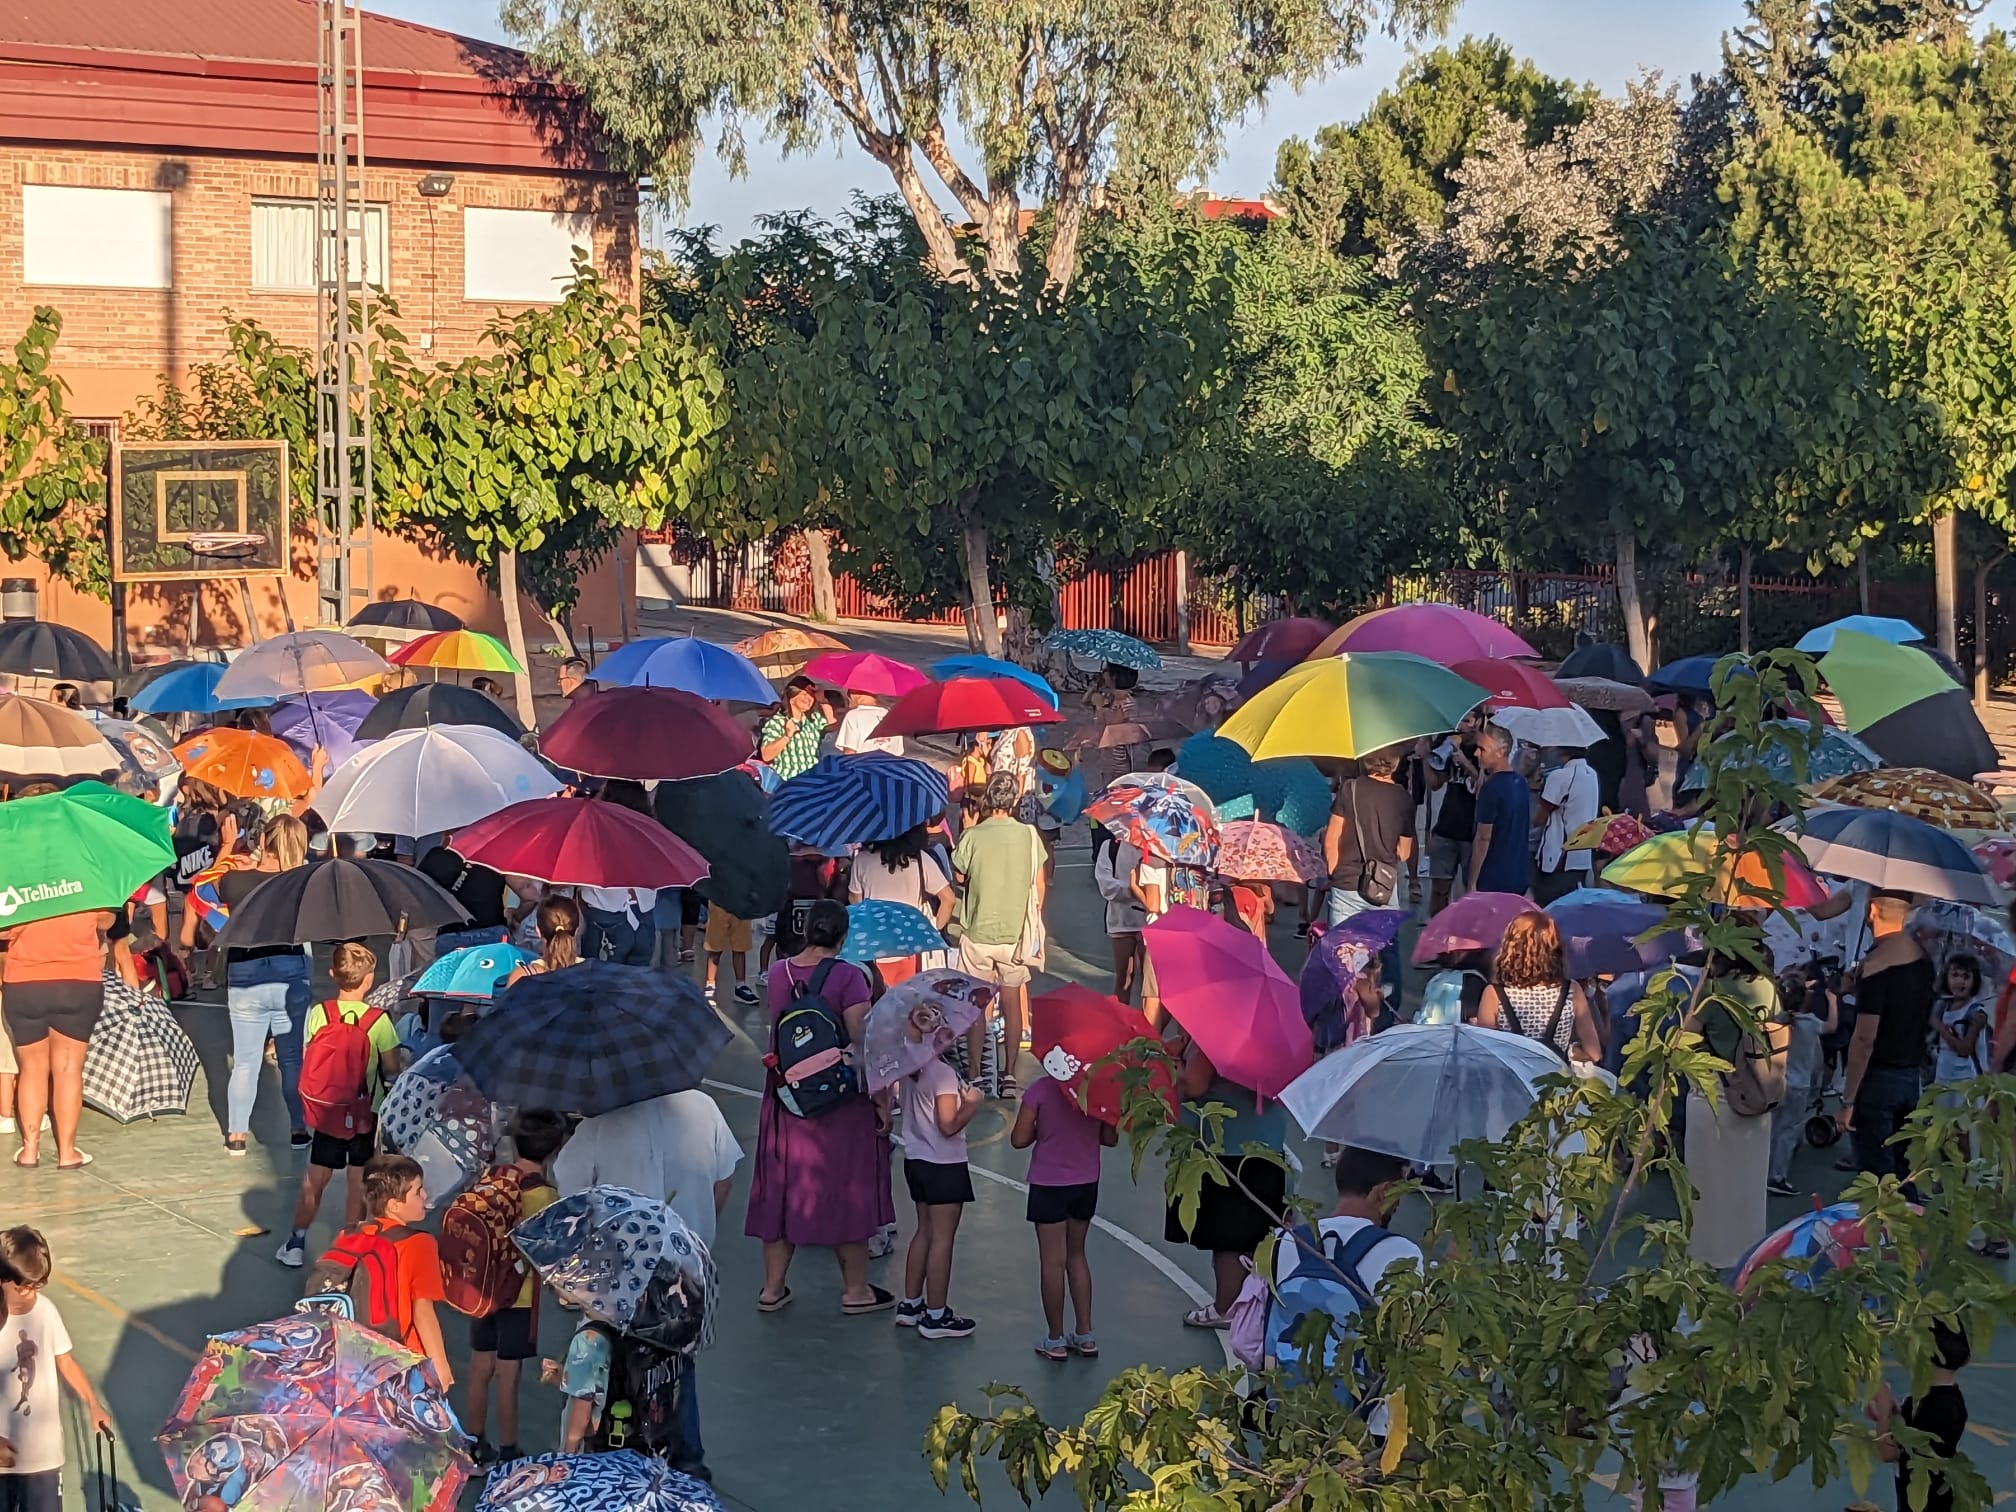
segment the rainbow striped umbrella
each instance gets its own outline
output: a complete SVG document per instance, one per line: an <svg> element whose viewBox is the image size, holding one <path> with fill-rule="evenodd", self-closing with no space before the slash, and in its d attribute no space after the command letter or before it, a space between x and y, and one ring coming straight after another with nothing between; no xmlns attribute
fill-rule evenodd
<svg viewBox="0 0 2016 1512"><path fill-rule="evenodd" d="M424 636L391 652L388 658L393 663L406 666L477 672L522 673L526 670L505 645L492 636L467 629L457 629Z"/></svg>

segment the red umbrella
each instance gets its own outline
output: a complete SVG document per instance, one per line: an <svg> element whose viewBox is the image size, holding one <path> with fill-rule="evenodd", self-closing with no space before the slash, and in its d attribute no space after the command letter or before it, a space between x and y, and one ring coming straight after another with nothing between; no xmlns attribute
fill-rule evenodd
<svg viewBox="0 0 2016 1512"><path fill-rule="evenodd" d="M1264 661L1299 661L1309 655L1335 629L1328 621L1311 617L1291 617L1270 621L1255 628L1240 639L1227 655L1227 660L1248 664Z"/></svg>
<svg viewBox="0 0 2016 1512"><path fill-rule="evenodd" d="M505 874L524 876L554 885L617 888L687 887L709 875L706 859L659 824L615 803L578 798L533 799L514 804L455 833L450 846L466 860Z"/></svg>
<svg viewBox="0 0 2016 1512"><path fill-rule="evenodd" d="M1069 984L1031 1000L1031 1047L1051 1077L1067 1085L1086 1112L1105 1123L1117 1124L1122 1109L1122 1065L1141 1063L1117 1060L1101 1067L1097 1063L1138 1039L1157 1039L1157 1032L1137 1010L1079 984ZM1175 1110L1173 1082L1166 1062L1148 1060L1150 1083L1168 1100L1172 1114Z"/></svg>
<svg viewBox="0 0 2016 1512"><path fill-rule="evenodd" d="M679 690L657 687L623 687L577 696L541 737L540 755L562 768L589 775L642 781L683 779L715 775L744 763L752 754L751 736L715 704Z"/></svg>
<svg viewBox="0 0 2016 1512"><path fill-rule="evenodd" d="M1063 716L1026 685L1009 677L959 678L927 684L905 694L892 705L877 728L877 736L914 736L933 733L969 733L1062 722Z"/></svg>
<svg viewBox="0 0 2016 1512"><path fill-rule="evenodd" d="M837 651L821 655L806 664L801 675L848 691L888 697L898 697L930 682L925 674L908 664L870 652Z"/></svg>
<svg viewBox="0 0 2016 1512"><path fill-rule="evenodd" d="M1499 659L1476 658L1453 663L1449 670L1486 689L1493 706L1538 709L1567 707L1571 702L1549 676L1529 664Z"/></svg>

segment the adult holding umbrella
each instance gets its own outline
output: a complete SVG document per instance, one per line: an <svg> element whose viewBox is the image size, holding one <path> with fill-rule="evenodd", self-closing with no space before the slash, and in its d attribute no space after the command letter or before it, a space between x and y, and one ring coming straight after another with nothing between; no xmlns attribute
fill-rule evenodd
<svg viewBox="0 0 2016 1512"><path fill-rule="evenodd" d="M782 707L763 722L757 735L758 756L787 781L808 771L818 761L820 741L828 726L825 715L819 711L816 689L810 678L800 674L787 684Z"/></svg>
<svg viewBox="0 0 2016 1512"><path fill-rule="evenodd" d="M1838 1126L1852 1134L1855 1157L1861 1171L1897 1175L1908 1182L1909 1172L1905 1149L1889 1141L1902 1130L1922 1093L1922 1072L1937 990L1936 965L1908 928L1911 906L1906 897L1880 892L1868 900L1868 923L1873 942L1854 969L1855 1023L1849 1046Z"/></svg>
<svg viewBox="0 0 2016 1512"><path fill-rule="evenodd" d="M291 1145L298 1150L311 1144L298 1091L305 1023L311 1004L311 963L300 940L284 940L224 949L228 1013L232 1039L231 1075L227 1086L225 1148L230 1156L246 1155L266 1043L273 1042L280 1075L281 1094L289 1119ZM306 866L308 836L304 822L288 814L271 817L261 829L250 863L225 873L214 884L220 901L235 914L269 878Z"/></svg>

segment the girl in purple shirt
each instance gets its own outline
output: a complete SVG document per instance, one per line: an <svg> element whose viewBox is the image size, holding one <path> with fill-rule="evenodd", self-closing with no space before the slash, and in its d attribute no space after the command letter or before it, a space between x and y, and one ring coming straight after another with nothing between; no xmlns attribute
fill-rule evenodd
<svg viewBox="0 0 2016 1512"><path fill-rule="evenodd" d="M1085 1244L1097 1205L1101 1148L1117 1146L1117 1129L1085 1114L1066 1085L1044 1075L1025 1091L1009 1141L1015 1149L1033 1148L1027 1178L1029 1186L1027 1218L1036 1228L1039 1249L1041 1297L1049 1333L1035 1348L1041 1357L1060 1362L1074 1352L1089 1359L1099 1353L1092 1322L1092 1286ZM1067 1336L1063 1330L1063 1311L1067 1283L1078 1330Z"/></svg>

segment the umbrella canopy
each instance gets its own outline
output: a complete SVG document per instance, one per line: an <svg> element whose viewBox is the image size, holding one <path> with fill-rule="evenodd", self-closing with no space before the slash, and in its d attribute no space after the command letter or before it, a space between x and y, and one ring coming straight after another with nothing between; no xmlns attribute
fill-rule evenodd
<svg viewBox="0 0 2016 1512"><path fill-rule="evenodd" d="M1984 983L2006 982L2012 967L2016 967L2016 934L2000 915L1965 904L1937 900L1919 906L1910 917L1909 930L1934 962L1944 962L1957 953L1974 954L1981 963Z"/></svg>
<svg viewBox="0 0 2016 1512"><path fill-rule="evenodd" d="M117 674L105 649L80 632L61 625L37 620L13 620L0 623L0 672L74 682L111 681Z"/></svg>
<svg viewBox="0 0 2016 1512"><path fill-rule="evenodd" d="M143 1117L185 1113L200 1063L195 1047L160 997L137 990L109 971L104 974L104 1007L91 1033L83 1067L83 1101L123 1125Z"/></svg>
<svg viewBox="0 0 2016 1512"><path fill-rule="evenodd" d="M1445 954L1473 951L1495 952L1510 922L1521 913L1535 911L1535 905L1523 896L1486 891L1473 891L1450 903L1423 928L1413 947L1412 958L1415 964L1426 964Z"/></svg>
<svg viewBox="0 0 2016 1512"><path fill-rule="evenodd" d="M1582 749L1608 739L1606 733L1585 709L1568 702L1565 707L1539 709L1515 707L1499 709L1493 716L1494 722L1518 739L1532 746Z"/></svg>
<svg viewBox="0 0 2016 1512"><path fill-rule="evenodd" d="M1608 889L1578 889L1548 905L1545 911L1554 919L1563 942L1571 978L1578 980L1597 975L1619 975L1665 964L1690 949L1690 938L1686 932L1660 929L1667 912L1661 904L1641 902Z"/></svg>
<svg viewBox="0 0 2016 1512"><path fill-rule="evenodd" d="M798 674L809 661L823 651L847 649L845 642L829 634L792 627L783 627L756 634L734 643L732 649L751 661L768 678L786 678Z"/></svg>
<svg viewBox="0 0 2016 1512"><path fill-rule="evenodd" d="M271 701L267 698L221 699L216 696L216 686L229 668L223 662L189 662L165 672L149 681L129 698L129 708L140 713L212 713L225 710L259 706Z"/></svg>
<svg viewBox="0 0 2016 1512"><path fill-rule="evenodd" d="M1624 648L1613 643L1596 643L1574 649L1557 668L1557 678L1580 679L1599 679L1634 686L1643 685L1646 673Z"/></svg>
<svg viewBox="0 0 2016 1512"><path fill-rule="evenodd" d="M751 759L751 735L712 702L671 688L615 688L576 697L541 737L541 754L565 769L594 776L644 781L692 778L725 772Z"/></svg>
<svg viewBox="0 0 2016 1512"><path fill-rule="evenodd" d="M930 677L943 681L959 678L987 678L1004 677L1020 682L1036 693L1054 710L1060 707L1059 696L1048 680L1039 673L1002 659L974 654L963 654L944 658L931 664Z"/></svg>
<svg viewBox="0 0 2016 1512"><path fill-rule="evenodd" d="M1937 771L1909 768L1883 768L1840 775L1813 788L1814 799L1857 807L1895 810L1947 830L2001 831L2007 829L2007 819L2000 807L1977 786Z"/></svg>
<svg viewBox="0 0 2016 1512"><path fill-rule="evenodd" d="M1210 870L1217 864L1220 838L1215 808L1201 787L1166 773L1129 773L1117 779L1085 809L1085 816L1122 840L1170 864Z"/></svg>
<svg viewBox="0 0 2016 1512"><path fill-rule="evenodd" d="M1612 857L1619 856L1652 838L1656 832L1634 815L1627 814L1603 814L1579 826L1568 835L1563 847L1569 851L1584 850L1597 851Z"/></svg>
<svg viewBox="0 0 2016 1512"><path fill-rule="evenodd" d="M1052 704L1022 680L1010 677L957 677L938 683L929 683L902 696L889 709L877 729L878 736L915 736L936 733L974 733L1061 722L1062 716Z"/></svg>
<svg viewBox="0 0 2016 1512"><path fill-rule="evenodd" d="M674 1210L661 1201L617 1185L598 1185L563 1198L518 1225L511 1236L527 1260L562 1301L580 1309L584 1316L668 1348L699 1341L712 1266L706 1250Z"/></svg>
<svg viewBox="0 0 2016 1512"><path fill-rule="evenodd" d="M1896 644L1925 640L1925 635L1914 625L1904 619L1858 614L1837 619L1808 631L1795 644L1794 650L1810 654L1823 654L1834 650L1837 635L1846 632Z"/></svg>
<svg viewBox="0 0 2016 1512"><path fill-rule="evenodd" d="M1858 731L1861 739L1890 765L1927 768L1964 780L2001 767L2002 757L1976 714L1968 694L1958 686L1913 704Z"/></svg>
<svg viewBox="0 0 2016 1512"><path fill-rule="evenodd" d="M1749 1287L1766 1267L1782 1264L1792 1287L1808 1291L1825 1275L1848 1264L1858 1252L1872 1244L1857 1202L1841 1202L1809 1211L1765 1236L1739 1264L1732 1284L1739 1293Z"/></svg>
<svg viewBox="0 0 2016 1512"><path fill-rule="evenodd" d="M458 1059L477 1086L497 1101L516 1107L548 1107L591 1116L697 1086L732 1034L691 979L650 969L590 960L572 967L526 977L497 997L495 1005L457 1044Z"/></svg>
<svg viewBox="0 0 2016 1512"><path fill-rule="evenodd" d="M1556 675L1556 687L1574 703L1586 709L1630 714L1651 713L1656 707L1654 699L1641 686L1616 680L1595 677L1569 678Z"/></svg>
<svg viewBox="0 0 2016 1512"><path fill-rule="evenodd" d="M628 643L603 658L589 678L605 686L654 686L680 690L706 699L770 705L778 695L761 668L734 649L689 636L648 638Z"/></svg>
<svg viewBox="0 0 2016 1512"><path fill-rule="evenodd" d="M1298 757L1256 761L1244 747L1213 732L1187 738L1178 751L1177 769L1206 792L1216 806L1220 821L1264 816L1300 836L1313 836L1326 824L1334 798L1329 782L1311 761Z"/></svg>
<svg viewBox="0 0 2016 1512"><path fill-rule="evenodd" d="M1677 694L1710 695L1713 690L1713 672L1721 657L1709 655L1695 655L1664 664L1645 680L1644 687L1648 692Z"/></svg>
<svg viewBox="0 0 2016 1512"><path fill-rule="evenodd" d="M330 858L275 874L260 884L235 908L219 937L219 944L240 949L402 934L409 929L451 927L466 922L468 914L455 899L430 878L411 867L394 862Z"/></svg>
<svg viewBox="0 0 2016 1512"><path fill-rule="evenodd" d="M618 804L582 798L547 798L518 802L455 832L451 847L467 860L503 874L529 877L552 885L652 889L690 886L708 874L708 863L698 852L656 822Z"/></svg>
<svg viewBox="0 0 2016 1512"><path fill-rule="evenodd" d="M846 845L891 839L941 816L950 801L946 776L924 761L871 752L822 756L809 770L783 784L771 798L770 822L777 833L830 852Z"/></svg>
<svg viewBox="0 0 2016 1512"><path fill-rule="evenodd" d="M1226 660L1248 665L1265 662L1295 663L1308 658L1336 629L1327 620L1303 616L1271 620L1246 633L1227 653Z"/></svg>
<svg viewBox="0 0 2016 1512"><path fill-rule="evenodd" d="M659 784L652 800L660 823L700 853L711 870L695 888L702 898L736 918L757 919L779 910L787 898L789 879L789 852L786 843L769 825L770 800L755 781L739 770L714 776Z"/></svg>
<svg viewBox="0 0 2016 1512"><path fill-rule="evenodd" d="M708 1484L671 1468L664 1460L626 1449L612 1452L550 1453L515 1459L496 1467L490 1474L474 1512L719 1512L723 1505Z"/></svg>
<svg viewBox="0 0 2016 1512"><path fill-rule="evenodd" d="M357 612L347 623L346 629L379 632L390 631L403 635L417 636L457 630L464 627L464 622L450 611L409 597L405 598L374 601ZM366 638L385 638L379 635Z"/></svg>
<svg viewBox="0 0 2016 1512"><path fill-rule="evenodd" d="M1307 840L1273 822L1245 819L1221 825L1216 874L1226 879L1251 882L1317 883L1329 874L1321 853Z"/></svg>
<svg viewBox="0 0 2016 1512"><path fill-rule="evenodd" d="M925 1066L951 1049L977 1022L998 993L995 988L959 971L943 969L919 973L885 992L871 1007L862 1031L862 1060L868 1093L876 1093Z"/></svg>
<svg viewBox="0 0 2016 1512"><path fill-rule="evenodd" d="M1043 645L1047 649L1141 671L1161 667L1161 658L1151 647L1139 639L1113 630L1086 629L1056 631L1045 638Z"/></svg>
<svg viewBox="0 0 2016 1512"><path fill-rule="evenodd" d="M1135 1008L1074 982L1032 999L1030 1007L1030 1046L1048 1075L1069 1088L1075 1101L1096 1120L1117 1125L1123 1111L1126 1070L1146 1067L1150 1086L1165 1098L1173 1114L1176 1104L1173 1079L1166 1061L1156 1058L1153 1049L1117 1057L1119 1050L1142 1040L1159 1049L1160 1035Z"/></svg>
<svg viewBox="0 0 2016 1512"><path fill-rule="evenodd" d="M1822 676L1839 702L1848 728L1859 735L1894 714L1934 696L1958 690L1958 685L1924 650L1851 631L1841 631L1818 664Z"/></svg>
<svg viewBox="0 0 2016 1512"><path fill-rule="evenodd" d="M379 1110L379 1124L389 1145L419 1162L424 1170L430 1207L441 1207L492 1164L509 1121L508 1110L491 1101L465 1076L453 1046L443 1045L421 1057L390 1085Z"/></svg>
<svg viewBox="0 0 2016 1512"><path fill-rule="evenodd" d="M1764 741L1741 755L1754 763L1761 772L1779 781L1819 783L1847 773L1873 770L1883 764L1883 758L1861 739L1832 725L1821 725L1816 740L1809 737L1810 725L1806 720L1770 720L1762 724L1792 732L1801 747L1811 741L1803 773L1794 773L1791 749L1778 741ZM1707 785L1707 763L1698 760L1680 783L1679 792L1699 791Z"/></svg>
<svg viewBox="0 0 2016 1512"><path fill-rule="evenodd" d="M268 721L271 733L285 742L304 763L309 760L318 743L327 751L332 765L340 765L361 748L356 731L378 702L373 696L358 690L342 690L325 693L312 693L283 701L274 707Z"/></svg>
<svg viewBox="0 0 2016 1512"><path fill-rule="evenodd" d="M871 899L849 905L849 928L840 958L860 964L883 960L895 960L947 949L945 940L929 919L910 903Z"/></svg>
<svg viewBox="0 0 2016 1512"><path fill-rule="evenodd" d="M1798 847L1815 870L1886 890L1985 906L1998 906L1995 886L1969 848L1954 836L1924 821L1893 810L1842 807L1807 813L1803 833L1797 836Z"/></svg>
<svg viewBox="0 0 2016 1512"><path fill-rule="evenodd" d="M212 728L184 742L173 751L187 776L209 783L232 796L293 801L308 793L312 777L286 741L254 731L234 728Z"/></svg>
<svg viewBox="0 0 2016 1512"><path fill-rule="evenodd" d="M269 639L240 653L214 688L218 697L232 699L277 700L287 696L342 688L385 673L389 669L385 660L353 638L337 631L299 630Z"/></svg>
<svg viewBox="0 0 2016 1512"><path fill-rule="evenodd" d="M513 804L558 793L561 785L540 761L511 738L487 727L439 725L399 732L361 750L329 776L312 806L332 832L371 832L416 836L461 828Z"/></svg>
<svg viewBox="0 0 2016 1512"><path fill-rule="evenodd" d="M183 1506L401 1508L413 1512L450 1512L472 1468L456 1418L425 1359L383 1334L334 1315L289 1313L276 1319L210 1338L157 1441Z"/></svg>
<svg viewBox="0 0 2016 1512"><path fill-rule="evenodd" d="M1486 691L1427 658L1400 652L1346 653L1297 666L1226 719L1219 733L1259 758L1293 756L1360 757L1401 742L1454 729L1465 714L1484 699Z"/></svg>
<svg viewBox="0 0 2016 1512"><path fill-rule="evenodd" d="M1566 1074L1562 1062L1549 1048L1526 1036L1464 1024L1438 1026L1403 1024L1360 1040L1316 1062L1281 1093L1281 1101L1308 1137L1385 1153L1422 1165L1448 1164L1459 1144L1472 1140L1499 1141L1532 1108L1544 1078Z"/></svg>
<svg viewBox="0 0 2016 1512"><path fill-rule="evenodd" d="M1471 658L1449 664L1451 672L1485 689L1492 707L1543 710L1569 707L1571 702L1547 674L1526 662Z"/></svg>
<svg viewBox="0 0 2016 1512"><path fill-rule="evenodd" d="M145 724L133 721L103 719L96 721L99 732L120 756L120 769L113 781L119 791L134 795L159 786L162 778L180 771L180 765L173 753L172 745L151 719Z"/></svg>
<svg viewBox="0 0 2016 1512"><path fill-rule="evenodd" d="M1750 850L1733 861L1711 828L1699 826L1654 836L1611 862L1601 873L1602 880L1617 887L1655 897L1675 897L1685 890L1690 879L1710 874L1719 877L1710 900L1730 907L1804 909L1828 901L1829 891L1795 856L1783 857L1782 880L1775 880L1763 855Z"/></svg>
<svg viewBox="0 0 2016 1512"><path fill-rule="evenodd" d="M409 987L409 995L485 1001L492 999L512 970L537 958L531 952L507 943L495 942L463 947L436 958Z"/></svg>
<svg viewBox="0 0 2016 1512"><path fill-rule="evenodd" d="M526 670L508 647L494 637L464 628L426 634L389 653L388 660L397 665L460 671L520 674Z"/></svg>
<svg viewBox="0 0 2016 1512"><path fill-rule="evenodd" d="M516 718L489 696L477 690L456 684L429 681L394 690L381 697L355 728L352 735L357 742L381 740L400 731L438 725L464 725L489 727L516 741L526 732Z"/></svg>
<svg viewBox="0 0 2016 1512"><path fill-rule="evenodd" d="M13 926L79 912L120 908L138 888L175 863L165 809L89 781L63 791L0 803L0 926Z"/></svg>
<svg viewBox="0 0 2016 1512"><path fill-rule="evenodd" d="M1225 1078L1262 1096L1275 1097L1314 1059L1313 1039L1302 1014L1298 990L1274 961L1263 941L1215 916L1180 904L1147 926L1143 934L1167 1009Z"/></svg>
<svg viewBox="0 0 2016 1512"><path fill-rule="evenodd" d="M849 691L884 697L897 698L930 682L927 676L909 664L870 652L844 651L824 654L807 664L802 675Z"/></svg>
<svg viewBox="0 0 2016 1512"><path fill-rule="evenodd" d="M123 765L119 754L87 716L27 695L0 698L0 773L17 777L52 777L95 776L115 772Z"/></svg>
<svg viewBox="0 0 2016 1512"><path fill-rule="evenodd" d="M1446 665L1458 661L1539 655L1526 641L1508 628L1489 617L1451 605L1439 603L1402 604L1359 615L1334 632L1315 648L1310 659L1346 652L1407 652Z"/></svg>

